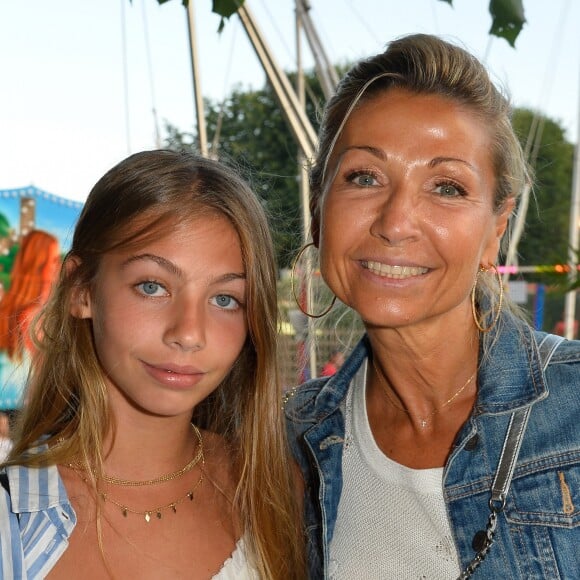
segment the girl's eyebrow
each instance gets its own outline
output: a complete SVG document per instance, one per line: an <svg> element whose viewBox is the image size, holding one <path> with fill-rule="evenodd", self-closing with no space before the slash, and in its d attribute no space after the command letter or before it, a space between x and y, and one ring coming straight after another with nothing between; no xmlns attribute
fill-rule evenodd
<svg viewBox="0 0 580 580"><path fill-rule="evenodd" d="M130 257L121 264L122 269L128 267L130 264L141 261L152 261L160 266L173 275L182 278L186 277L184 271L171 261L154 254L145 253ZM243 272L233 272L218 276L209 282L213 284L218 283L222 283L237 280L246 280L246 274Z"/></svg>
<svg viewBox="0 0 580 580"><path fill-rule="evenodd" d="M125 260L121 265L122 268L127 268L131 263L142 261L152 261L154 262L172 274L180 277L184 277L184 272L172 262L160 256L153 254L146 253L132 256Z"/></svg>

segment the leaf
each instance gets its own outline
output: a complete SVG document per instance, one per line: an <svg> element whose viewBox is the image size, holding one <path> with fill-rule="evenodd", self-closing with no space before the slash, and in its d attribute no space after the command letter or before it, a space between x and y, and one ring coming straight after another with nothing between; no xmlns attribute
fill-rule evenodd
<svg viewBox="0 0 580 580"><path fill-rule="evenodd" d="M505 38L512 47L515 47L515 40L521 31L524 24L526 22L522 0L490 0L489 9L492 19L492 25L489 33L496 36Z"/></svg>
<svg viewBox="0 0 580 580"><path fill-rule="evenodd" d="M220 23L218 29L218 33L221 33L223 31L225 24L225 20L227 19L237 12L238 8L244 4L244 0L212 0L212 11L217 14L221 16Z"/></svg>
<svg viewBox="0 0 580 580"><path fill-rule="evenodd" d="M212 0L212 11L217 14L221 16L223 21L224 18L228 18L237 12L237 11L243 4L245 0Z"/></svg>

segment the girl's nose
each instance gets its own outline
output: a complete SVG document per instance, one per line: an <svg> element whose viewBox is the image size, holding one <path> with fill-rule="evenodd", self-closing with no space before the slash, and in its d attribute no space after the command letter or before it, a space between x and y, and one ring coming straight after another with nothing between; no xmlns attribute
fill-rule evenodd
<svg viewBox="0 0 580 580"><path fill-rule="evenodd" d="M206 342L205 328L206 320L205 304L200 304L193 300L185 298L177 301L173 306L168 323L167 329L164 336L164 341L167 345L181 349L191 351L204 349Z"/></svg>

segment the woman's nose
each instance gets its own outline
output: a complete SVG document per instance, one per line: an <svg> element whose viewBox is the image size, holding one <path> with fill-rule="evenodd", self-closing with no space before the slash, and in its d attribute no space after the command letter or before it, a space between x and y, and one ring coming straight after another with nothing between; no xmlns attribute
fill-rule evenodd
<svg viewBox="0 0 580 580"><path fill-rule="evenodd" d="M418 205L416 197L409 188L400 187L386 193L376 208L376 212L371 227L371 234L389 245L396 246L415 240L419 234L419 224Z"/></svg>

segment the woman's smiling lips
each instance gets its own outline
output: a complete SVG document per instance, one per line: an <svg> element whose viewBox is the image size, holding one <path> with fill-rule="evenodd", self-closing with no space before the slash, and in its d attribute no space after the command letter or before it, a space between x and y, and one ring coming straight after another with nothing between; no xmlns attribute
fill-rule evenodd
<svg viewBox="0 0 580 580"><path fill-rule="evenodd" d="M424 267L396 265L391 265L375 261L361 261L362 267L381 277L396 279L405 279L420 276L428 272L429 268Z"/></svg>
<svg viewBox="0 0 580 580"><path fill-rule="evenodd" d="M198 368L191 366L182 366L171 364L149 364L142 361L144 367L148 374L158 382L166 386L174 388L190 388L196 385L202 380L206 373Z"/></svg>

